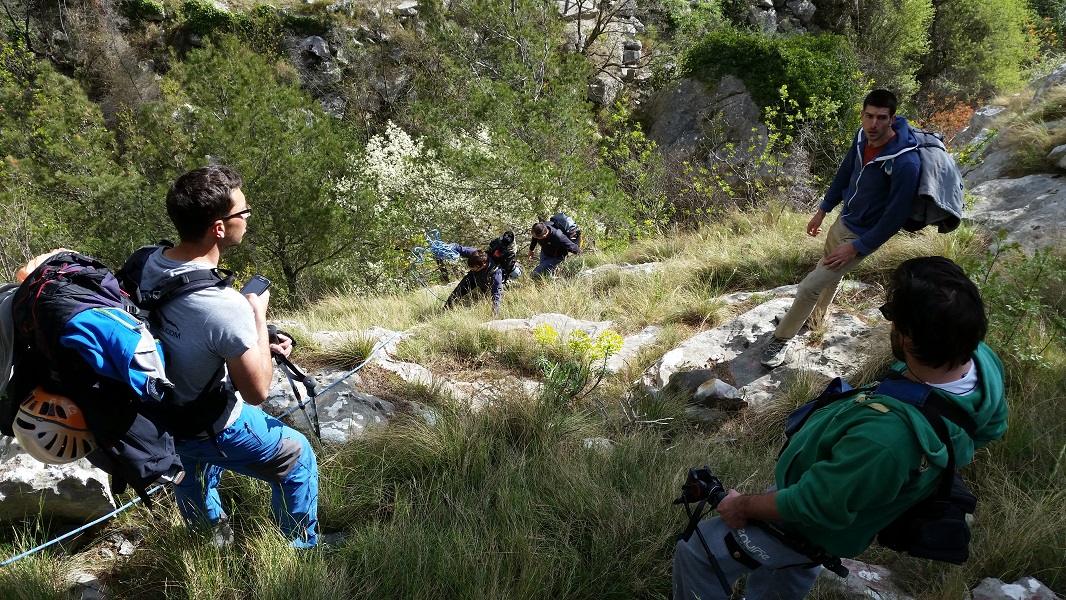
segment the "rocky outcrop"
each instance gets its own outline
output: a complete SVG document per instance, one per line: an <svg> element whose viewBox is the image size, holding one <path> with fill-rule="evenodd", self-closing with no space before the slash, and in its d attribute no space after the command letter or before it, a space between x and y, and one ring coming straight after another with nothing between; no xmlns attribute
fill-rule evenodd
<svg viewBox="0 0 1066 600"><path fill-rule="evenodd" d="M749 140L760 149L759 135L765 141L766 129L759 119L760 110L741 81L733 76L727 76L714 87L693 79L684 79L661 90L649 103L646 114L651 124L647 135L657 143L666 158L687 159L698 149L706 148L710 152L719 152L729 144L747 149Z"/></svg>
<svg viewBox="0 0 1066 600"><path fill-rule="evenodd" d="M1063 600L1059 596L1039 581L1031 577L1025 577L1009 584L994 578L985 578L971 593L972 600Z"/></svg>
<svg viewBox="0 0 1066 600"><path fill-rule="evenodd" d="M1059 172L1037 173L1015 178L1005 177L1004 172L1014 161L1015 151L1002 142L1009 112L1003 106L988 106L976 111L969 124L956 138L955 146L960 148L960 142L969 143L971 151L977 151L980 160L962 168L967 189L978 201L964 212L964 216L992 231L1007 230L1006 243L1016 242L1029 252L1045 247L1060 247L1066 237L1066 184L1062 176L1066 169L1066 146L1052 149L1045 162L1053 169L1058 168ZM1034 82L1029 86L1033 93L1029 108L1036 110L1052 89L1066 86L1066 62L1050 74ZM1066 120L1039 124L1051 135L1066 128Z"/></svg>
<svg viewBox="0 0 1066 600"><path fill-rule="evenodd" d="M107 473L94 467L84 459L61 465L52 465L41 463L22 450L14 438L0 437L0 521L8 522L29 518L40 518L46 521L85 523L111 512L116 506L110 491Z"/></svg>
<svg viewBox="0 0 1066 600"><path fill-rule="evenodd" d="M1062 247L1066 237L1066 180L1061 175L1037 174L1014 179L995 179L979 184L970 190L973 195L982 199L966 213L967 217L994 231L1007 230L1006 243L1017 242L1028 252L1045 247Z"/></svg>

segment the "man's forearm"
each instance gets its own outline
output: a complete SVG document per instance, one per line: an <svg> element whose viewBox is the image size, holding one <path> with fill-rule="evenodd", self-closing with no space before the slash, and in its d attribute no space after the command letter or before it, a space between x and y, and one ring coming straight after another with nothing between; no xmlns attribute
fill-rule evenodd
<svg viewBox="0 0 1066 600"><path fill-rule="evenodd" d="M738 529L744 527L749 519L754 519L766 521L779 521L785 519L778 510L776 504L776 491L764 494L750 495L744 495L731 491L729 495L721 501L717 509L719 514L728 526L734 529Z"/></svg>

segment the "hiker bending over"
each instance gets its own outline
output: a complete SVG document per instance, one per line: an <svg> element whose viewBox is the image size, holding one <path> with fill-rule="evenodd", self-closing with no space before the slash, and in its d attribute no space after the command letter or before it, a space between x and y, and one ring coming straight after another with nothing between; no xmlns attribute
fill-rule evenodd
<svg viewBox="0 0 1066 600"><path fill-rule="evenodd" d="M539 243L541 247L539 264L531 273L531 279L553 274L557 266L564 260L568 253L579 254L583 252L578 244L569 238L560 230L545 222L538 222L531 227L531 240L527 258L533 261L535 248Z"/></svg>
<svg viewBox="0 0 1066 600"><path fill-rule="evenodd" d="M821 566L810 568L810 559L769 536L759 525L746 526L749 519L777 522L787 532L817 544L836 557L853 557L866 550L878 532L915 503L929 496L937 487L949 463L948 450L923 414L914 406L875 390L834 401L810 412L778 458L774 473L776 486L767 493L743 496L732 489L717 507L719 515L698 525L728 584L749 571L744 595L749 599L802 598L813 585ZM1002 365L994 352L981 342L987 328L984 307L976 287L956 264L941 256L907 260L894 272L882 311L892 324L890 338L893 355L901 361L893 367L900 384L914 388L904 381L927 384L948 408L969 416L976 426L971 435L951 421L946 423L957 467L970 463L975 451L1005 434L1007 409L1004 399ZM697 535L677 543L673 567L674 600L725 599L725 592Z"/></svg>
<svg viewBox="0 0 1066 600"><path fill-rule="evenodd" d="M469 270L450 295L445 303L444 308L451 308L468 296L471 292L475 292L479 295L491 294L493 306L493 315L498 317L502 298L503 277L502 270L489 260L488 254L483 250L463 246L453 243L445 245L451 250L466 258Z"/></svg>
<svg viewBox="0 0 1066 600"><path fill-rule="evenodd" d="M174 489L178 507L186 523L215 526L215 542L228 545L232 540L217 489L223 469L268 482L272 491L272 516L295 548L311 547L317 544L318 471L316 458L305 436L255 407L266 400L273 374L272 350L288 357L292 340L283 337L280 344L269 344L266 316L270 291L243 296L231 287L214 286L177 297L158 310L162 326L155 332L165 349L167 377L174 383L173 402L191 409L202 428L198 434L178 440L176 447L187 475ZM184 173L171 187L166 198L167 211L181 242L169 249L161 248L146 258L139 287L148 291L164 279L180 273L217 267L222 252L241 243L252 211L241 189L242 181L236 172L226 166L211 166Z"/></svg>
<svg viewBox="0 0 1066 600"><path fill-rule="evenodd" d="M896 115L897 100L891 92L879 89L871 92L865 98L861 115L862 126L849 150L843 159L819 208L807 225L807 235L814 237L820 234L824 217L838 205L842 205L840 216L829 229L824 246L822 259L799 285L792 306L779 323L761 361L766 368L775 368L785 361L788 343L809 319L813 327L823 322L841 279L864 258L876 250L900 229L907 221L917 187L920 164L918 153L914 151L917 142L906 119Z"/></svg>

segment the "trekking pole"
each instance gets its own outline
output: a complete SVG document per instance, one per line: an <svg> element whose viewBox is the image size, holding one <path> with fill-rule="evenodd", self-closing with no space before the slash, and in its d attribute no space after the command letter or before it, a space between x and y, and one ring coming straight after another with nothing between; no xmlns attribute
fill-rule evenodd
<svg viewBox="0 0 1066 600"><path fill-rule="evenodd" d="M312 376L306 375L290 361L287 357L280 353L272 350L271 354L276 364L286 376L297 402L298 407L304 415L317 438L322 441L316 401L316 394L317 380ZM280 343L279 331L275 325L268 325L270 344ZM295 381L300 381L306 389L308 401L306 405ZM306 407L309 403L311 410L309 415ZM293 337L285 335L291 339Z"/></svg>

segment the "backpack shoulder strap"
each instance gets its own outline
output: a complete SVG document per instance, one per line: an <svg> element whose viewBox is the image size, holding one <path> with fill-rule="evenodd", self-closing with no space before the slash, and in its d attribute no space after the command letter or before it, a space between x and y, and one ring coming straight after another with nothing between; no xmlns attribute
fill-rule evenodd
<svg viewBox="0 0 1066 600"><path fill-rule="evenodd" d="M891 370L884 375L876 390L880 393L917 407L923 415L931 414L940 418L949 420L964 430L970 436L974 435L977 426L972 417L956 404L947 400L937 393L936 389L926 384L919 383L908 380L899 372Z"/></svg>
<svg viewBox="0 0 1066 600"><path fill-rule="evenodd" d="M840 377L835 377L827 386L820 395L791 412L786 418L785 431L786 439L779 453L778 457L784 452L795 433L801 429L814 412L834 402L855 396L865 391L870 391L868 387L853 388Z"/></svg>
<svg viewBox="0 0 1066 600"><path fill-rule="evenodd" d="M948 455L948 462L944 470L944 474L934 494L938 499L946 501L950 495L956 467L955 452L945 420L950 420L964 430L968 435L973 436L977 427L974 419L960 407L944 398L932 387L926 384L914 382L904 378L900 372L890 371L883 382L877 387L877 392L912 405L923 415L945 447Z"/></svg>
<svg viewBox="0 0 1066 600"><path fill-rule="evenodd" d="M228 287L232 284L234 277L232 272L218 268L211 268L192 271L172 276L164 280L155 288L146 292L141 290L141 298L137 305L149 310L154 310L183 295L214 286L223 287Z"/></svg>
<svg viewBox="0 0 1066 600"><path fill-rule="evenodd" d="M152 290L142 290L140 284L144 267L148 257L161 248L170 248L174 245L163 239L159 244L142 247L132 254L117 274L123 288L131 297L137 306L146 310L155 310L176 298L186 294L213 286L228 287L232 284L234 276L232 272L221 268L203 269L188 272L166 278Z"/></svg>

